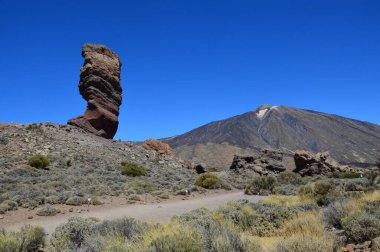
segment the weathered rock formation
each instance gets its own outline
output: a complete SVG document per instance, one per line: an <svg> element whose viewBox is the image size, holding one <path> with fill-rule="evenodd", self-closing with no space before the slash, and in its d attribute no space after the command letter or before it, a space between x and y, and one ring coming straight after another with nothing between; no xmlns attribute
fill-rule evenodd
<svg viewBox="0 0 380 252"><path fill-rule="evenodd" d="M296 167L297 168L293 171L298 173L303 176L307 175L311 176L320 174L325 175L331 172L341 172L350 170L349 166L342 166L330 158L330 154L327 152L322 152L315 154L310 153L312 152L304 151L296 151L294 157Z"/></svg>
<svg viewBox="0 0 380 252"><path fill-rule="evenodd" d="M142 146L146 149L149 150L153 150L157 152L158 154L163 155L173 155L173 151L169 145L158 140L154 139L149 139L144 141Z"/></svg>
<svg viewBox="0 0 380 252"><path fill-rule="evenodd" d="M80 74L79 89L82 96L88 103L87 108L84 114L76 118L69 120L68 124L80 127L97 135L106 138L112 139L116 133L118 128L118 124L119 108L122 102L122 89L120 83L120 76L121 62L117 55L105 46L101 45L85 44L82 49L82 55L85 61L83 66L80 70Z"/></svg>
<svg viewBox="0 0 380 252"><path fill-rule="evenodd" d="M263 150L257 155L243 156L235 155L230 169L237 171L241 169L245 170L249 169L260 175L265 175L276 174L285 171L286 169L283 163L283 153L273 150Z"/></svg>

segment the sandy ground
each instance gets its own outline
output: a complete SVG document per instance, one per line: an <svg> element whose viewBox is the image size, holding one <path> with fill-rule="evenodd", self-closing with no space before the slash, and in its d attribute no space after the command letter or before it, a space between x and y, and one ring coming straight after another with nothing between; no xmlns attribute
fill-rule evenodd
<svg viewBox="0 0 380 252"><path fill-rule="evenodd" d="M247 199L253 202L257 202L265 197L259 196L255 196L245 195L240 191L219 191L203 194L193 195L186 197L179 197L163 202L151 201L147 203L142 202L138 204L123 203L120 199L114 199L100 206L91 206L88 212L86 206L77 207L63 206L53 206L60 209L63 212L55 216L49 216L45 217L35 215L35 211L29 211L25 209L10 212L4 215L4 219L0 219L0 227L9 230L17 230L24 225L29 224L42 226L45 230L47 234L51 234L57 226L66 222L70 218L75 216L86 217L95 217L103 220L108 219L113 219L123 217L132 217L143 221L152 222L160 222L170 220L173 216L182 214L194 209L201 208L214 209L230 201L241 199ZM28 219L31 215L33 219Z"/></svg>

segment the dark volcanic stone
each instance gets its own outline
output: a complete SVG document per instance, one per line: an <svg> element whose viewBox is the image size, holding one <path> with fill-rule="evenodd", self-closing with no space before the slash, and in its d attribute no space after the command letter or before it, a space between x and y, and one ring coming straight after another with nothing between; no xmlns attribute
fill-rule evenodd
<svg viewBox="0 0 380 252"><path fill-rule="evenodd" d="M101 45L85 44L82 49L82 55L85 61L83 66L80 71L79 91L82 96L88 103L87 108L84 114L76 118L69 120L68 124L80 127L97 135L106 138L112 139L117 132L118 124L119 108L122 102L122 89L120 83L120 76L121 62L117 55L105 46Z"/></svg>
<svg viewBox="0 0 380 252"><path fill-rule="evenodd" d="M207 172L207 167L206 169L205 165L199 164L197 165L196 165L194 169L195 169L198 174L201 174Z"/></svg>
<svg viewBox="0 0 380 252"><path fill-rule="evenodd" d="M232 163L230 169L238 171L240 169L249 169L254 171L260 175L266 175L279 173L285 171L286 169L283 163L283 153L273 150L262 150L259 155L243 156L235 155Z"/></svg>

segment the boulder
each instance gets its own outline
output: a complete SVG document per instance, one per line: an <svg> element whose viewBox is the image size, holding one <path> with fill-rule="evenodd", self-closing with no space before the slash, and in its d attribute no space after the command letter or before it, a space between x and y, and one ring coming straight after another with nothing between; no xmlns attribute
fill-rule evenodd
<svg viewBox="0 0 380 252"><path fill-rule="evenodd" d="M325 175L332 172L343 172L351 170L349 166L341 166L329 156L331 155L327 152L322 152L315 154L308 151L300 150L302 151L296 151L294 155L294 160L296 168L295 168L294 172L296 172L303 176L308 175L308 176L317 175Z"/></svg>
<svg viewBox="0 0 380 252"><path fill-rule="evenodd" d="M149 139L144 141L142 146L146 149L149 150L153 150L157 152L158 154L163 155L173 155L173 151L169 145L158 140L154 139Z"/></svg>
<svg viewBox="0 0 380 252"><path fill-rule="evenodd" d="M253 171L261 175L265 175L276 174L282 172L286 170L286 168L283 163L283 153L275 150L268 150L264 149L259 154L255 155L245 156L235 155L232 163L230 169L237 171L241 169L244 170L248 169Z"/></svg>
<svg viewBox="0 0 380 252"><path fill-rule="evenodd" d="M196 164L194 168L198 174L206 173L207 171L207 169L205 165L203 164L198 164L197 166Z"/></svg>
<svg viewBox="0 0 380 252"><path fill-rule="evenodd" d="M85 44L82 49L82 55L84 58L84 64L80 71L79 91L82 96L87 102L87 108L84 114L68 121L68 124L82 128L92 133L105 138L112 139L116 133L118 128L118 124L119 108L122 102L122 88L120 84L120 78L121 62L117 55L104 45Z"/></svg>

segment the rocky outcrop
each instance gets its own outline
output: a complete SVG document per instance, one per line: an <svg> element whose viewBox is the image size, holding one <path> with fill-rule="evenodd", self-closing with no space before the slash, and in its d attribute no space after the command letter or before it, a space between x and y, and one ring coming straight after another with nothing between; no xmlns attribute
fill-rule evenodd
<svg viewBox="0 0 380 252"><path fill-rule="evenodd" d="M102 137L112 139L116 133L118 128L118 124L119 108L122 102L122 88L120 84L120 76L121 62L117 55L105 46L101 45L85 44L82 49L82 55L84 58L84 64L80 71L79 91L83 98L88 102L86 110L84 114L76 118L69 120L67 124L77 126Z"/></svg>
<svg viewBox="0 0 380 252"><path fill-rule="evenodd" d="M230 168L232 170L238 171L243 170L251 170L260 175L265 175L276 174L285 171L286 169L283 163L283 153L273 150L263 150L257 155L243 156L235 155L232 164Z"/></svg>
<svg viewBox="0 0 380 252"><path fill-rule="evenodd" d="M332 172L342 172L350 170L349 166L342 166L330 158L330 154L327 152L321 152L316 154L306 151L296 151L294 155L294 159L296 167L294 171L298 173L303 176L307 175L311 176L314 175L325 175Z"/></svg>
<svg viewBox="0 0 380 252"><path fill-rule="evenodd" d="M146 149L149 150L153 150L160 154L161 155L173 155L173 152L170 146L167 144L155 139L149 139L144 141L142 146Z"/></svg>

